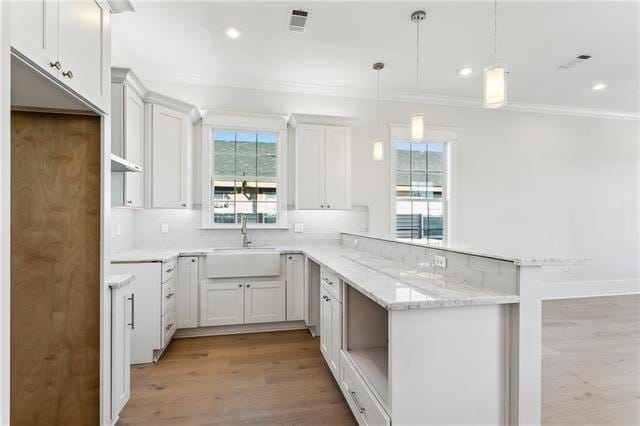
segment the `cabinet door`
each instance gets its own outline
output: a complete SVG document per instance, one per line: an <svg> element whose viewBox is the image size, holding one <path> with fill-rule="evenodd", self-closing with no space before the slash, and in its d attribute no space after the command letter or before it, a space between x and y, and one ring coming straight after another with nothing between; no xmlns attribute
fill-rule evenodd
<svg viewBox="0 0 640 426"><path fill-rule="evenodd" d="M203 283L200 289L200 326L210 326L240 324L244 322L244 283Z"/></svg>
<svg viewBox="0 0 640 426"><path fill-rule="evenodd" d="M188 119L184 114L159 105L153 105L152 122L152 171L151 187L152 193L152 208L187 208L187 190L188 180L187 160L188 148Z"/></svg>
<svg viewBox="0 0 640 426"><path fill-rule="evenodd" d="M134 324L132 314L132 294L128 286L112 291L112 314L111 318L112 364L111 372L112 378L111 389L112 395L112 409L111 418L116 419L124 406L130 398L130 374L131 352L131 328Z"/></svg>
<svg viewBox="0 0 640 426"><path fill-rule="evenodd" d="M124 91L124 158L138 165L143 166L144 150L144 104L141 98L131 89L125 86ZM144 200L143 193L144 183L142 173L124 173L125 185L125 205L131 207L143 207Z"/></svg>
<svg viewBox="0 0 640 426"><path fill-rule="evenodd" d="M95 0L59 1L58 49L61 66L60 80L80 95L104 111L108 112L110 81L109 35L110 13L106 4Z"/></svg>
<svg viewBox="0 0 640 426"><path fill-rule="evenodd" d="M197 257L180 257L178 261L177 307L177 314L178 328L193 328L198 326L198 267L199 263Z"/></svg>
<svg viewBox="0 0 640 426"><path fill-rule="evenodd" d="M330 368L333 370L336 377L339 371L340 353L342 342L342 304L332 297L331 297L330 302L326 303L331 306L331 332L330 359Z"/></svg>
<svg viewBox="0 0 640 426"><path fill-rule="evenodd" d="M286 318L287 321L300 320L304 320L304 298L305 294L304 289L304 256L300 254L287 255L286 270Z"/></svg>
<svg viewBox="0 0 640 426"><path fill-rule="evenodd" d="M332 352L331 344L333 340L331 334L332 333L331 322L332 318L331 311L330 295L322 286L320 289L320 350L329 366Z"/></svg>
<svg viewBox="0 0 640 426"><path fill-rule="evenodd" d="M9 2L10 14L11 45L23 55L46 71L58 77L59 70L55 65L58 58L58 0L40 0L38 1L13 1Z"/></svg>
<svg viewBox="0 0 640 426"><path fill-rule="evenodd" d="M351 209L351 129L347 127L327 126L325 132L325 141L326 169L325 173L326 179L326 208L340 210Z"/></svg>
<svg viewBox="0 0 640 426"><path fill-rule="evenodd" d="M245 323L256 323L285 321L285 281L259 281L257 282L247 282L245 285L245 313L244 317Z"/></svg>
<svg viewBox="0 0 640 426"><path fill-rule="evenodd" d="M314 125L299 125L296 129L295 146L296 160L295 165L296 171L295 192L297 209L320 209L325 208L325 150L324 146L325 134L325 130L324 126Z"/></svg>

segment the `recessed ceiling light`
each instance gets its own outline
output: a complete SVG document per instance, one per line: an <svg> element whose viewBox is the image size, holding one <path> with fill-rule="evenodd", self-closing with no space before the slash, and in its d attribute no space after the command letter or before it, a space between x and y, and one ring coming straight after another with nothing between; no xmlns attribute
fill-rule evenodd
<svg viewBox="0 0 640 426"><path fill-rule="evenodd" d="M473 70L473 69L469 67L465 67L458 70L457 73L459 76L466 77L472 74Z"/></svg>
<svg viewBox="0 0 640 426"><path fill-rule="evenodd" d="M592 86L592 90L596 91L600 91L606 88L607 86L606 84L602 83L598 83Z"/></svg>
<svg viewBox="0 0 640 426"><path fill-rule="evenodd" d="M240 36L240 32L238 29L234 28L230 27L232 28L227 28L225 31L226 36L232 39L236 39Z"/></svg>

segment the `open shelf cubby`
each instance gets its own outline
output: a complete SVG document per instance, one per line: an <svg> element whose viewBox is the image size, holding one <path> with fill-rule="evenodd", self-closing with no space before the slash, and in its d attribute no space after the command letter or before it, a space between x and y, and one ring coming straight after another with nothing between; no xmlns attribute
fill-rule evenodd
<svg viewBox="0 0 640 426"><path fill-rule="evenodd" d="M345 326L346 338L346 349L347 353L371 390L385 409L390 413L388 346L388 311L378 304L350 286L346 286L346 322Z"/></svg>

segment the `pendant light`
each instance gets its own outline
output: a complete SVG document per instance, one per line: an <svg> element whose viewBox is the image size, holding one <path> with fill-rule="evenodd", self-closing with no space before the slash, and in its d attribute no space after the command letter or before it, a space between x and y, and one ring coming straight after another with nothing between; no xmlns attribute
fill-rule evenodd
<svg viewBox="0 0 640 426"><path fill-rule="evenodd" d="M377 98L376 96L377 117L376 121L377 137L373 144L373 159L376 161L380 161L384 159L384 142L380 134L380 72L384 67L384 63L380 62L373 63L373 68L377 73Z"/></svg>
<svg viewBox="0 0 640 426"><path fill-rule="evenodd" d="M420 55L419 57L420 49L420 24L426 17L426 12L421 10L411 14L411 21L416 23L417 32L416 33L416 98L419 102L420 91L419 93L419 63ZM424 138L424 113L415 113L410 116L411 140L420 140Z"/></svg>
<svg viewBox="0 0 640 426"><path fill-rule="evenodd" d="M506 64L497 63L497 0L494 0L494 63L484 69L484 107L491 109L499 108L507 104L507 75L508 73Z"/></svg>

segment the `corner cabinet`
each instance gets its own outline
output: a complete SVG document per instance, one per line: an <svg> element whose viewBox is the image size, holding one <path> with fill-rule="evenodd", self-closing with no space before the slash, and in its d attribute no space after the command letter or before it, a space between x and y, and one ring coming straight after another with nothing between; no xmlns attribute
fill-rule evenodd
<svg viewBox="0 0 640 426"><path fill-rule="evenodd" d="M110 21L110 11L107 1L85 0L68 1L60 0L42 0L38 1L10 1L11 27L11 46L24 59L42 69L61 84L72 91L103 112L109 113Z"/></svg>
<svg viewBox="0 0 640 426"><path fill-rule="evenodd" d="M182 209L191 208L192 192L191 188L193 129L192 115L183 109L174 108L154 102L146 103L148 145L147 164L151 165L150 173L146 173L148 186L150 190L146 205L152 208L159 208Z"/></svg>
<svg viewBox="0 0 640 426"><path fill-rule="evenodd" d="M332 120L323 120L315 116L308 120L308 124L292 117L289 121L290 126L294 128L295 164L295 201L296 209L303 210L347 210L351 208L351 127L344 125L328 125L315 123ZM305 115L302 119L310 117Z"/></svg>

